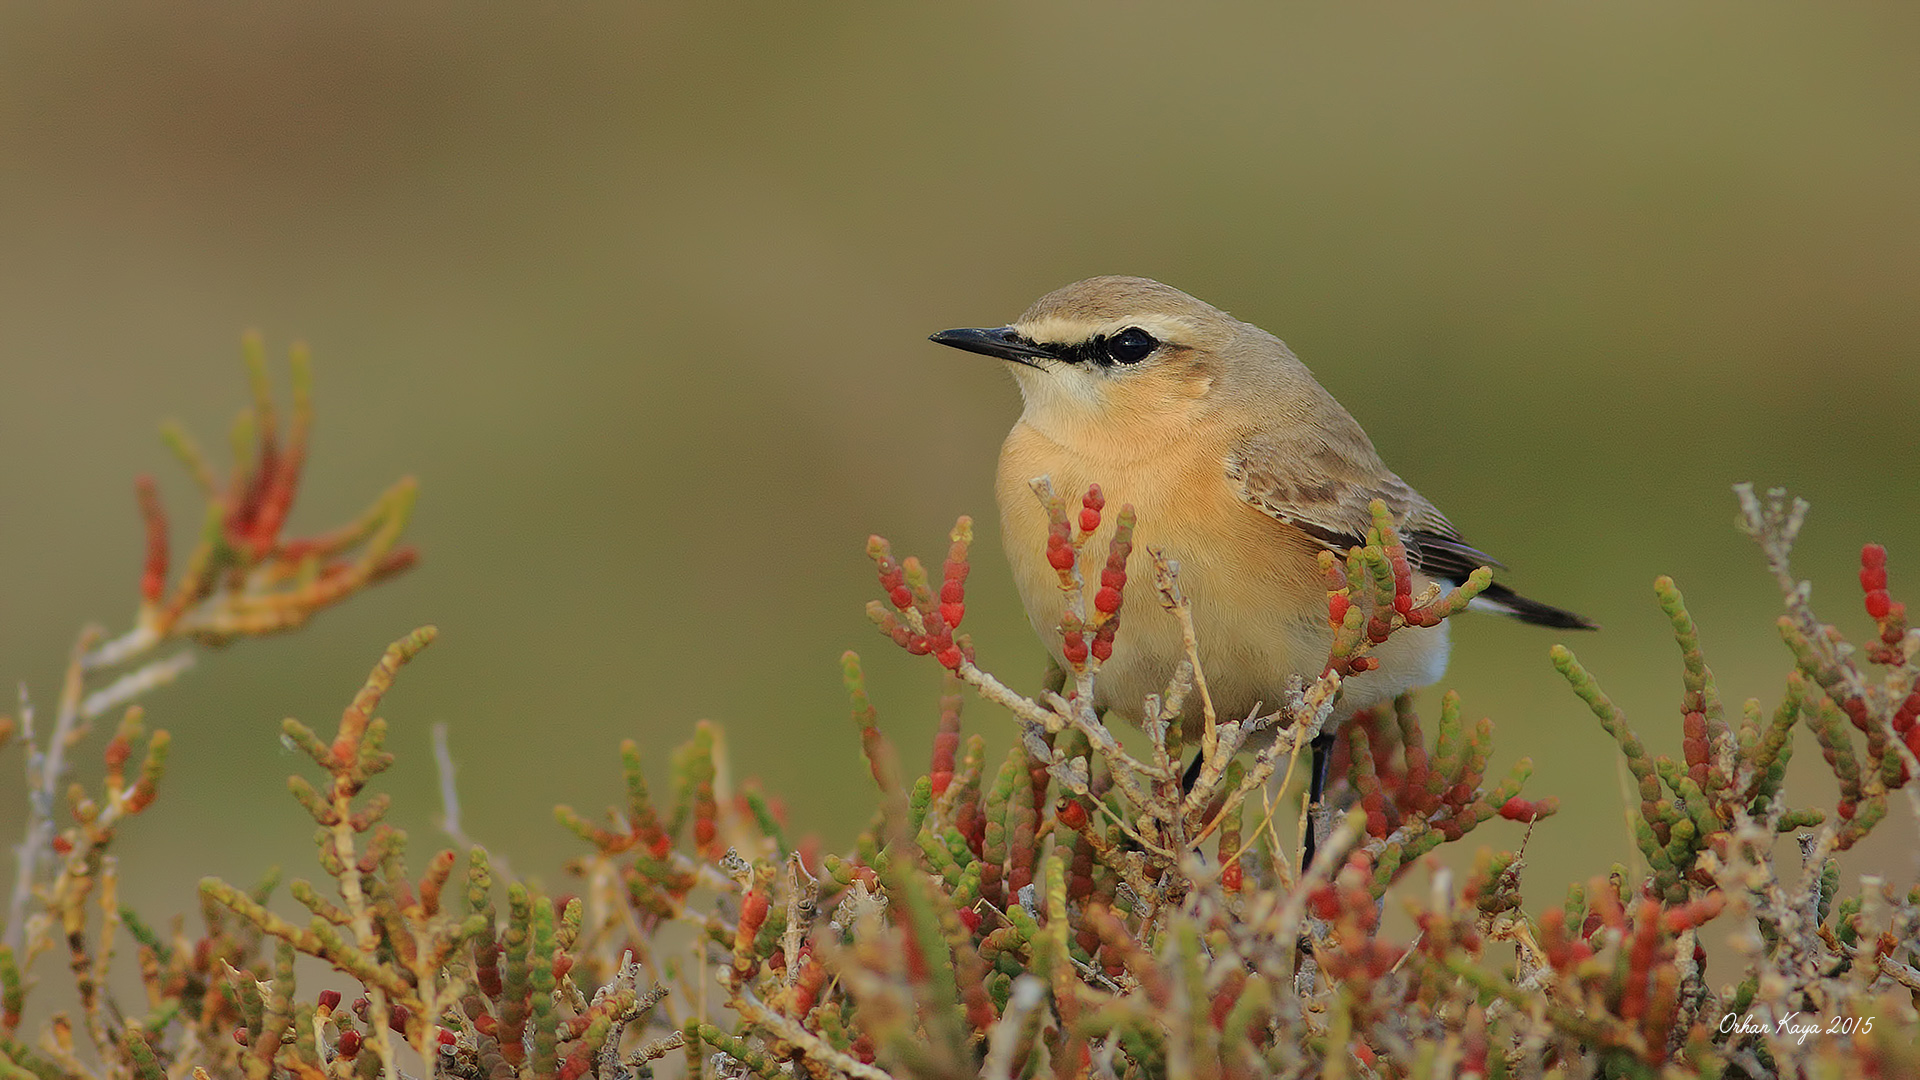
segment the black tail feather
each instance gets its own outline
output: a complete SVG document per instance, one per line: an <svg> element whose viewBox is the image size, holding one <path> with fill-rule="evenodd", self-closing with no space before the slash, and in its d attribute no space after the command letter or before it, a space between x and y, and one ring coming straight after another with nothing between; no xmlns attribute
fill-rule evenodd
<svg viewBox="0 0 1920 1080"><path fill-rule="evenodd" d="M1597 624L1575 613L1529 599L1500 584L1492 584L1477 599L1508 615L1527 623L1561 629L1598 630Z"/></svg>

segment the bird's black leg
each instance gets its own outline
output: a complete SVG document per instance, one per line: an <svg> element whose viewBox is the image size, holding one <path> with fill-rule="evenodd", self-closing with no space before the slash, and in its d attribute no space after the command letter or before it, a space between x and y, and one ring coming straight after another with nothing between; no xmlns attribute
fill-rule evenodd
<svg viewBox="0 0 1920 1080"><path fill-rule="evenodd" d="M1331 756L1335 735L1331 732L1323 732L1311 741L1312 756L1309 795L1307 807L1308 820L1303 848L1301 868L1303 873L1312 865L1316 848L1316 812L1322 801L1327 784Z"/></svg>
<svg viewBox="0 0 1920 1080"><path fill-rule="evenodd" d="M1192 791L1200 776L1204 760L1204 755L1197 753L1195 757L1185 770L1182 778L1181 787L1183 794Z"/></svg>

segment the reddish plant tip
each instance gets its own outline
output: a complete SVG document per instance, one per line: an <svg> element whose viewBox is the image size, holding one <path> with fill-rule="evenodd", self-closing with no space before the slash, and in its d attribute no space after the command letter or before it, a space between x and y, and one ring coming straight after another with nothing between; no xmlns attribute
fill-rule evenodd
<svg viewBox="0 0 1920 1080"><path fill-rule="evenodd" d="M1063 642L1063 655L1070 665L1076 667L1085 664L1089 654L1089 648L1082 634L1076 631L1065 635Z"/></svg>
<svg viewBox="0 0 1920 1080"><path fill-rule="evenodd" d="M1870 717L1867 704L1864 699L1856 697L1847 699L1843 704L1843 709L1857 729L1864 731L1868 729Z"/></svg>
<svg viewBox="0 0 1920 1080"><path fill-rule="evenodd" d="M1389 559L1394 573L1396 595L1410 595L1412 587L1411 569L1404 544L1394 543L1384 550Z"/></svg>
<svg viewBox="0 0 1920 1080"><path fill-rule="evenodd" d="M1915 725L1916 719L1920 719L1920 688L1907 697L1896 713L1893 719L1893 726L1895 731L1904 733Z"/></svg>
<svg viewBox="0 0 1920 1080"><path fill-rule="evenodd" d="M146 529L146 552L141 582L141 593L144 602L157 603L162 597L169 560L167 521L154 478L149 475L141 475L136 482L139 507Z"/></svg>
<svg viewBox="0 0 1920 1080"><path fill-rule="evenodd" d="M1863 571L1873 569L1884 569L1886 562L1886 550L1883 545L1871 543L1862 546L1861 560Z"/></svg>
<svg viewBox="0 0 1920 1080"><path fill-rule="evenodd" d="M1109 653L1119 630L1120 618L1116 611L1108 614L1095 628L1094 644L1097 653L1103 644Z"/></svg>
<svg viewBox="0 0 1920 1080"><path fill-rule="evenodd" d="M1079 526L1082 533L1091 533L1097 530L1101 523L1101 514L1097 509L1088 508L1082 510L1079 516Z"/></svg>
<svg viewBox="0 0 1920 1080"><path fill-rule="evenodd" d="M1084 508L1097 513L1104 509L1105 503L1104 494L1099 484L1091 484L1082 500Z"/></svg>
<svg viewBox="0 0 1920 1080"><path fill-rule="evenodd" d="M1064 573L1072 569L1075 562L1075 553L1071 546L1063 541L1057 544L1049 541L1047 556L1049 565L1057 571Z"/></svg>
<svg viewBox="0 0 1920 1080"><path fill-rule="evenodd" d="M1351 601L1347 596L1337 593L1329 596L1328 607L1330 623L1336 627L1343 624L1346 614L1351 606Z"/></svg>
<svg viewBox="0 0 1920 1080"><path fill-rule="evenodd" d="M443 1028L439 1030L438 1040L439 1044L444 1047L451 1047L455 1045L457 1041L457 1036L453 1031Z"/></svg>
<svg viewBox="0 0 1920 1080"><path fill-rule="evenodd" d="M961 922L970 933L977 931L982 921L982 915L977 911L969 908L959 910L957 914Z"/></svg>
<svg viewBox="0 0 1920 1080"><path fill-rule="evenodd" d="M318 996L318 1003L320 1008L328 1012L337 1008L342 998L340 991L330 989L321 992Z"/></svg>
<svg viewBox="0 0 1920 1080"><path fill-rule="evenodd" d="M1240 891L1243 885L1244 873L1240 862L1235 860L1224 867L1221 873L1221 885L1223 890L1230 893L1236 893Z"/></svg>
<svg viewBox="0 0 1920 1080"><path fill-rule="evenodd" d="M373 580L379 580L394 576L411 568L419 562L419 553L417 548L411 545L406 545L391 551L376 564L371 576Z"/></svg>
<svg viewBox="0 0 1920 1080"><path fill-rule="evenodd" d="M361 1037L357 1031L348 1030L341 1033L336 1044L336 1049L340 1057L351 1060L356 1056L361 1047Z"/></svg>
<svg viewBox="0 0 1920 1080"><path fill-rule="evenodd" d="M1876 620L1885 620L1891 612L1892 604L1888 593L1883 587L1869 590L1865 595L1864 601L1866 610L1870 617Z"/></svg>

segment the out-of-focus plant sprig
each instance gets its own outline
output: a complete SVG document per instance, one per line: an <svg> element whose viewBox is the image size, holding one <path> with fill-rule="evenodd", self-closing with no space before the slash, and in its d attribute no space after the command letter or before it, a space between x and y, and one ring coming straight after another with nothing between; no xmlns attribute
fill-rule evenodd
<svg viewBox="0 0 1920 1080"><path fill-rule="evenodd" d="M191 475L205 503L200 535L171 586L167 584L171 563L167 517L151 476L138 481L139 505L146 524L147 544L137 624L129 634L101 646L86 659L90 667L123 663L167 638L185 638L211 644L288 630L304 624L314 613L413 565L418 552L399 543L417 494L416 481L405 476L384 492L353 522L303 538L283 535L304 471L312 423L311 369L306 347L297 344L290 352L291 405L283 434L260 338L249 334L245 352L253 389L254 403L238 414L231 433L234 462L223 481L191 435L177 423L162 428L167 442Z"/></svg>
<svg viewBox="0 0 1920 1080"><path fill-rule="evenodd" d="M318 611L408 568L416 554L398 543L413 501L414 483L403 478L355 523L304 540L283 536L303 474L312 419L310 364L304 346L292 349L292 407L284 434L277 420L263 346L257 335L247 336L244 351L255 398L234 425L235 464L223 484L185 431L170 424L162 434L186 464L206 501L200 540L172 582L168 520L152 477L141 477L136 487L146 538L133 627L111 640L97 627L84 628L73 647L49 732L36 732L34 706L23 690L17 729L25 746L28 810L0 957L0 1067L46 1079L94 1075L64 1014L54 1014L46 1037L33 1049L16 1039L36 958L64 943L90 1053L110 1074L151 1078L161 1030L177 1020L204 1045L224 1011L223 999L204 993L229 958L238 960L253 947L225 933L211 912L207 936L190 943L178 929L169 942L120 905L117 861L109 851L123 822L154 802L171 743L167 730L148 731L136 698L177 678L194 660L190 647L155 657L177 643L220 644L298 627ZM141 973L148 999L145 1018L129 1018L109 991L115 937L123 924L140 944ZM97 794L66 781L69 754L88 735L92 722L117 710L124 713L104 751L104 777ZM13 719L0 717L0 745L16 731ZM58 798L63 794L72 825L59 825ZM136 752L144 757L136 775L128 776Z"/></svg>

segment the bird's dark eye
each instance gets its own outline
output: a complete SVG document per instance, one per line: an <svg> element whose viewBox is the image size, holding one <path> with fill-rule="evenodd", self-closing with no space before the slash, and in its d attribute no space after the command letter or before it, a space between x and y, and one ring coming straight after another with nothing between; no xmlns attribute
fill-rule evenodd
<svg viewBox="0 0 1920 1080"><path fill-rule="evenodd" d="M1123 364L1134 364L1146 359L1160 344L1154 337L1138 327L1129 327L1110 337L1106 345L1106 351L1113 361Z"/></svg>

